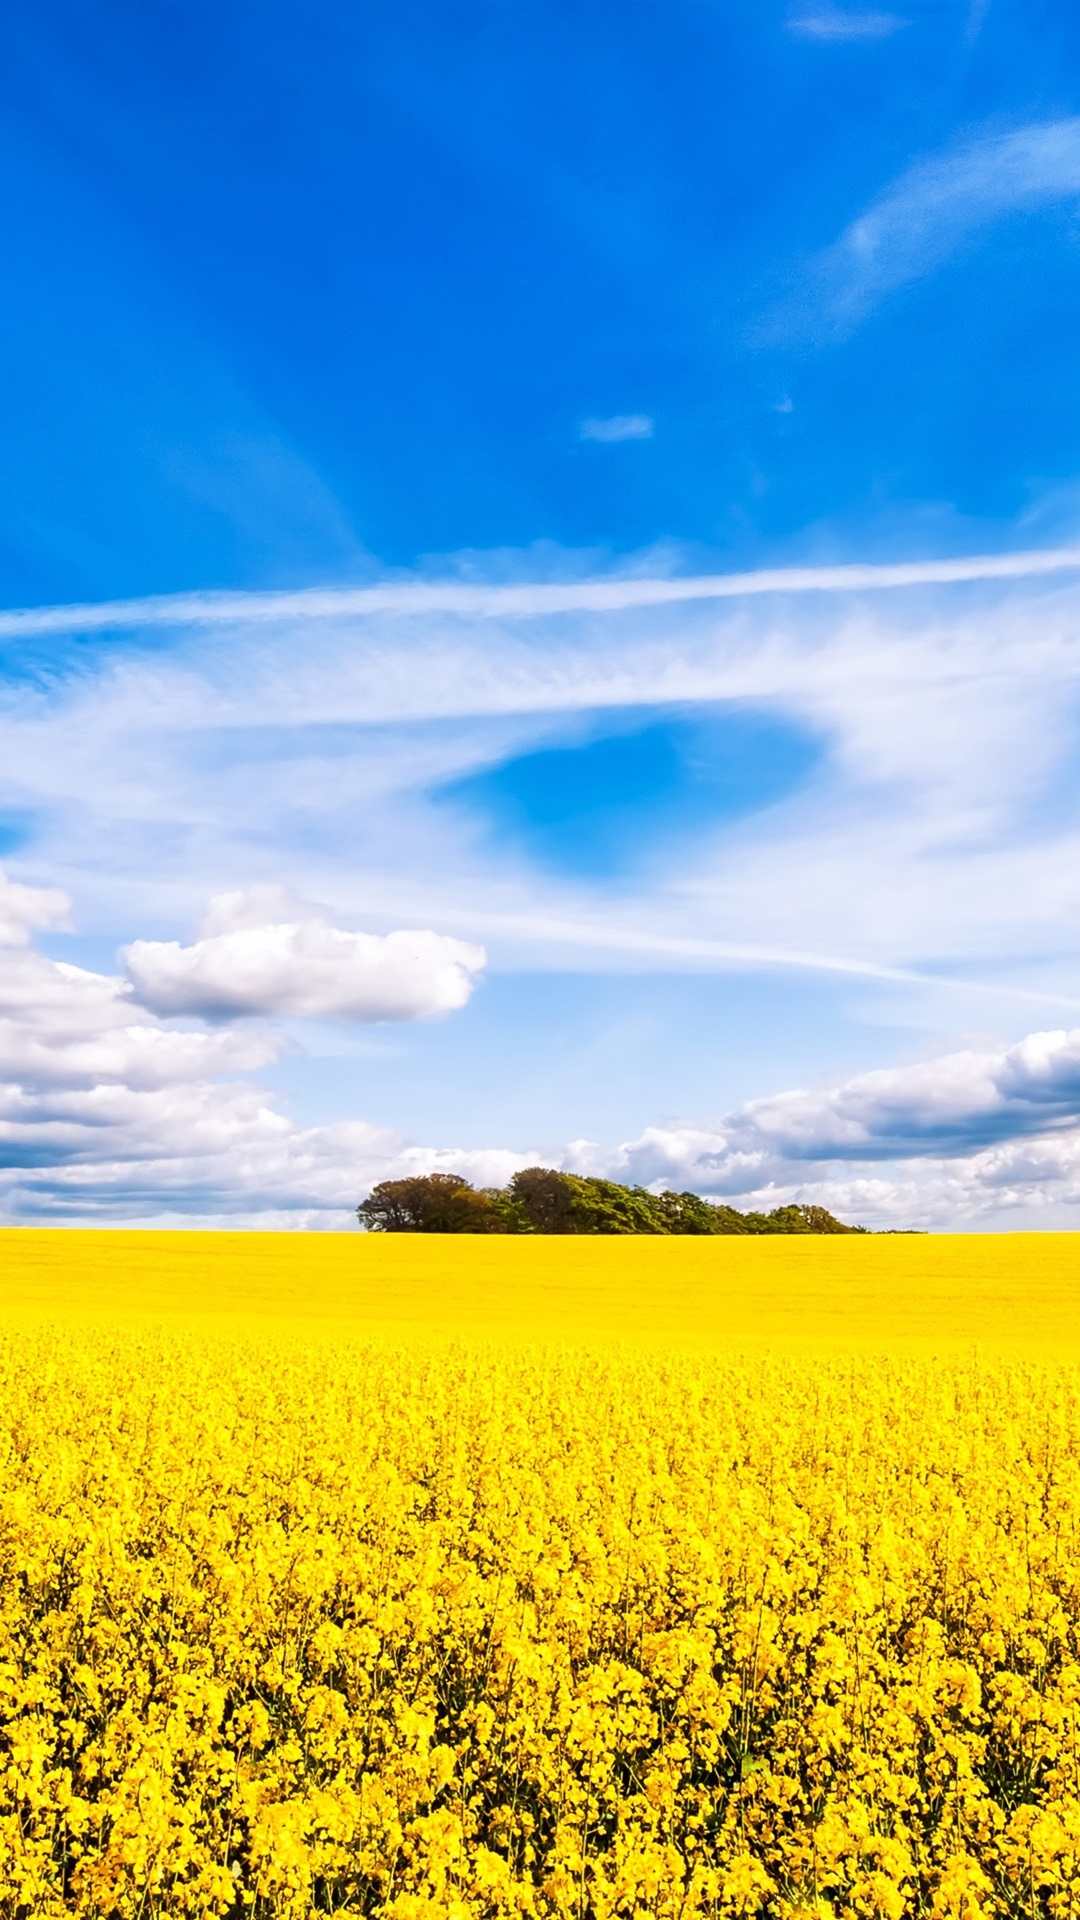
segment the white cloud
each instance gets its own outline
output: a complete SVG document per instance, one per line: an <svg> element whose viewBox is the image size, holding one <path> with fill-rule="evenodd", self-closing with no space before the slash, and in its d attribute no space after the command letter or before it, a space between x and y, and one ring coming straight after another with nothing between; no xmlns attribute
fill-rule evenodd
<svg viewBox="0 0 1080 1920"><path fill-rule="evenodd" d="M272 1063L281 1047L274 1035L249 1029L171 1027L137 1004L129 981L50 959L29 945L14 945L23 928L65 920L68 902L61 893L13 886L0 872L0 901L14 934L0 949L0 1213L19 1218L140 1219L212 1219L341 1227L372 1181L399 1173L453 1168L482 1183L505 1181L528 1158L501 1150L462 1150L416 1147L394 1132L359 1122L301 1129L279 1110L272 1095L241 1077ZM317 935L322 973L313 994L322 1012L333 998L352 1011L366 994L369 1006L439 1010L469 987L469 970L453 942L427 947L378 943L375 966L326 938L344 939L311 908L269 885L212 901L207 923L237 930L211 936L204 946L258 936L260 916L286 907L301 918L289 930ZM301 999L292 952L268 979L266 954L252 998ZM216 950L207 972L238 996L244 991L233 951Z"/></svg>
<svg viewBox="0 0 1080 1920"><path fill-rule="evenodd" d="M806 968L857 984L859 1009L904 994L904 1017L923 1028L1013 1027L1023 996L1075 1006L1080 877L1080 617L1077 549L689 579L645 559L619 577L526 579L398 580L344 594L129 604L129 622L176 626L172 648L123 651L5 692L0 706L0 803L34 814L34 855L0 889L0 1072L15 1210L54 1204L156 1217L154 1210L312 1218L344 1206L374 1170L450 1162L372 1127L299 1129L247 1075L271 1057L274 1040L245 1026L203 1028L193 1015L337 1010L347 1017L412 1017L465 999L481 938L499 967ZM605 1165L775 1202L794 1193L885 1221L1048 1217L1080 1190L1068 1044L1060 1042L1044 1067L982 1054L886 1080L761 1102L714 1126L653 1130ZM819 769L795 800L666 850L657 867L605 888L543 874L474 835L429 795L443 782L581 729L574 715L689 708L704 701L795 719L823 744ZM130 980L48 959L29 936L66 923L66 894L29 883L47 874L75 893L94 939L191 924L199 902L237 872L259 884L216 899L193 942L135 940ZM447 927L426 950L398 955L390 928ZM89 632L101 610L54 617ZM1057 1010L1023 1017L1026 1026L1075 1019ZM513 1167L521 1158L495 1147L485 1165ZM337 902L333 922L307 895Z"/></svg>
<svg viewBox="0 0 1080 1920"><path fill-rule="evenodd" d="M17 886L0 870L0 1083L6 1084L6 1098L26 1100L29 1089L84 1089L111 1082L142 1088L160 1087L226 1071L247 1071L268 1063L278 1050L263 1036L167 1030L136 1006L126 981L46 957L29 945L31 930L68 925L71 904L63 891Z"/></svg>
<svg viewBox="0 0 1080 1920"><path fill-rule="evenodd" d="M188 947L177 942L135 941L121 953L129 979L140 1001L158 1014L221 1017L256 1014L332 1017L369 1022L426 1019L457 1010L467 1002L486 957L482 948L429 931L395 931L383 936L342 930L274 886L257 886L245 892L217 896L209 907L201 938ZM294 915L289 921L267 918L284 910Z"/></svg>
<svg viewBox="0 0 1080 1920"><path fill-rule="evenodd" d="M474 602L442 598L420 613L404 585L402 609L305 616L291 598L279 621L203 625L165 656L128 654L7 694L0 706L0 803L32 812L39 823L34 860L95 905L99 925L131 924L137 913L176 924L229 873L285 875L297 893L335 895L343 915L379 929L439 925L466 942L498 943L498 964L587 964L788 967L910 984L939 978L938 997L982 987L1076 1002L1069 957L1080 899L1080 800L1072 773L1080 714L1080 591L1050 570L1079 564L1076 549L874 568L752 574L748 598L717 608L705 596L716 582L657 578L461 588ZM662 866L599 890L533 869L428 796L444 782L552 740L576 713L690 706L697 702L746 704L798 721L823 744L820 771L792 802L666 849ZM147 960L147 989L183 993L214 956L187 947ZM259 905L256 920L315 929L317 909ZM242 928L204 925L200 944ZM263 954L261 978L289 963ZM717 597L734 598L734 580L720 575ZM263 940L242 958L254 968Z"/></svg>
<svg viewBox="0 0 1080 1920"><path fill-rule="evenodd" d="M99 1089L110 1082L136 1089L169 1087L210 1074L253 1070L272 1062L279 1050L268 1038L244 1038L217 1033L179 1032L136 1021L102 1032L66 1037L33 1033L23 1022L0 1021L0 1072L11 1084L25 1086Z"/></svg>
<svg viewBox="0 0 1080 1920"><path fill-rule="evenodd" d="M300 1128L249 1075L274 1061L279 1043L272 1034L244 1029L170 1025L138 1006L128 981L49 959L31 945L0 948L0 1204L8 1218L177 1221L342 1227L373 1182L411 1172L456 1170L479 1184L503 1184L516 1169L542 1156L500 1147L469 1149L414 1144L392 1130L360 1121ZM942 1225L1069 1220L1080 1203L1080 1029L1054 1029L995 1050L968 1049L911 1065L857 1075L827 1090L795 1090L748 1102L720 1120L652 1127L611 1154L579 1140L547 1160L646 1184L694 1188L753 1207L810 1199L870 1225ZM260 935L259 915L283 910L282 890L268 885L261 893L220 896L209 909L207 947ZM290 900L291 927L319 937L337 933L306 903ZM288 1000L295 990L278 973L274 988ZM25 915L39 914L43 903L23 900ZM232 960L224 977L239 991Z"/></svg>
<svg viewBox="0 0 1080 1920"><path fill-rule="evenodd" d="M794 566L701 576L636 568L587 578L500 581L400 578L355 588L323 588L259 592L204 592L95 603L78 603L0 611L0 637L14 639L114 631L187 630L271 627L292 634L342 622L394 616L420 623L437 614L484 620L529 620L568 614L613 613L707 601L805 593L846 594L973 582L1025 579L1080 569L1080 545L896 562Z"/></svg>
<svg viewBox="0 0 1080 1920"><path fill-rule="evenodd" d="M109 1082L85 1089L0 1090L0 1210L10 1218L114 1222L127 1219L176 1223L349 1228L359 1201L377 1180L433 1171L456 1171L477 1184L504 1184L516 1169L537 1157L500 1150L418 1147L393 1130L358 1121L304 1129L294 1124L263 1089L244 1083L195 1081L149 1091Z"/></svg>
<svg viewBox="0 0 1080 1920"><path fill-rule="evenodd" d="M61 928L69 925L71 901L60 889L45 889L16 883L0 870L0 947L27 945L33 931L51 928Z"/></svg>
<svg viewBox="0 0 1080 1920"><path fill-rule="evenodd" d="M886 293L935 269L974 235L1013 212L1029 212L1080 197L1080 117L1030 124L1006 133L984 134L912 166L897 179L814 264L815 317L825 317L840 334L853 328Z"/></svg>
<svg viewBox="0 0 1080 1920"><path fill-rule="evenodd" d="M654 422L651 416L643 414L631 414L597 418L593 416L582 421L578 436L583 440L605 443L616 443L633 440L649 439L653 437Z"/></svg>
<svg viewBox="0 0 1080 1920"><path fill-rule="evenodd" d="M327 923L329 916L325 909L296 895L278 883L259 882L243 889L226 891L216 895L210 900L199 924L199 940L206 941L248 930L291 924Z"/></svg>
<svg viewBox="0 0 1080 1920"><path fill-rule="evenodd" d="M87 1089L110 1083L139 1088L157 1088L224 1072L249 1071L269 1063L279 1049L266 1035L167 1029L138 1006L126 981L51 959L31 948L0 947L0 1082L24 1099L28 1089Z"/></svg>
<svg viewBox="0 0 1080 1920"><path fill-rule="evenodd" d="M712 1125L698 1122L648 1128L603 1163L607 1172L651 1186L672 1185L723 1195L741 1205L770 1206L789 1198L820 1201L849 1216L889 1225L902 1215L915 1226L974 1220L1008 1209L1041 1213L1049 1206L1080 1207L1080 1029L1039 1032L998 1051L965 1050L920 1063L860 1075L824 1091L796 1090L749 1102Z"/></svg>
<svg viewBox="0 0 1080 1920"><path fill-rule="evenodd" d="M995 1053L966 1050L921 1063L864 1074L827 1093L796 1092L753 1102L741 1110L746 1133L789 1157L842 1158L897 1157L913 1151L968 1152L987 1143L1080 1122L1080 1029L1033 1033L1011 1047Z"/></svg>
<svg viewBox="0 0 1080 1920"><path fill-rule="evenodd" d="M865 12L842 10L826 7L798 15L789 21L790 30L800 36L826 41L853 41L878 39L891 36L909 23L901 17L890 13L869 11Z"/></svg>

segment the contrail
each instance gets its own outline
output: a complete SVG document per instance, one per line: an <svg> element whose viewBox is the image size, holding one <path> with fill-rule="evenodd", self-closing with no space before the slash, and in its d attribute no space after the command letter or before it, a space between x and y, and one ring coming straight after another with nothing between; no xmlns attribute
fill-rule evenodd
<svg viewBox="0 0 1080 1920"><path fill-rule="evenodd" d="M16 609L0 612L0 637L227 624L251 624L378 615L445 613L484 618L525 618L573 612L613 612L683 603L766 595L868 591L1025 578L1080 569L1080 546L926 561L764 569L748 572L665 578L627 576L567 583L468 584L457 581L400 581L350 588L321 588L290 591L192 593L105 602Z"/></svg>
<svg viewBox="0 0 1080 1920"><path fill-rule="evenodd" d="M607 921L600 923L543 916L455 909L449 917L455 926L488 937L498 932L594 949L747 966L829 973L899 984L915 984L945 991L965 991L1045 1005L1080 1009L1080 999L1072 994L953 976L853 957L805 950L659 933Z"/></svg>

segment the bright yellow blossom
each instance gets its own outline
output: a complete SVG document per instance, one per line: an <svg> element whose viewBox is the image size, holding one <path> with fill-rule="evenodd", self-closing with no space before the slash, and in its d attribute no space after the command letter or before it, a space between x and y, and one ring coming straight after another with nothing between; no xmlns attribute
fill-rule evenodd
<svg viewBox="0 0 1080 1920"><path fill-rule="evenodd" d="M276 1330L183 1325L18 1323L0 1329L0 1920L148 1920L168 1916L297 1920L332 1911L414 1920L978 1920L1080 1920L1080 1369L1046 1360L874 1354L808 1358L543 1343L400 1345Z"/></svg>

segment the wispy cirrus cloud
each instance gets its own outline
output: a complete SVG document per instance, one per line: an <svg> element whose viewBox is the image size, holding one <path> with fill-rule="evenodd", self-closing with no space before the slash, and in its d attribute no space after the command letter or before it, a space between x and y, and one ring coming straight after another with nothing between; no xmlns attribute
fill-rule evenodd
<svg viewBox="0 0 1080 1920"><path fill-rule="evenodd" d="M782 569L742 576L658 577L655 572L571 582L405 581L341 592L125 603L112 614L191 623L170 652L116 650L7 692L0 706L0 804L34 815L37 838L11 870L96 895L125 930L147 909L168 934L222 885L284 877L296 893L335 900L345 913L393 927L430 926L523 952L621 953L632 964L787 966L913 983L937 968L966 983L987 963L1060 953L1074 919L1077 822L1068 792L1048 814L1030 810L1048 781L1067 777L1080 679L1075 645L1077 548L875 567ZM662 709L721 703L794 717L825 746L820 770L796 799L698 844L666 848L662 871L600 895L537 873L437 801L446 783L573 731L578 717ZM1012 986L1075 993L1063 976L1016 978Z"/></svg>
<svg viewBox="0 0 1080 1920"><path fill-rule="evenodd" d="M1026 125L1004 133L985 133L965 140L908 168L812 263L808 300L788 310L787 321L798 330L827 328L839 337L853 330L885 294L938 268L976 235L1013 213L1029 213L1080 197L1080 116Z"/></svg>
<svg viewBox="0 0 1080 1920"><path fill-rule="evenodd" d="M875 40L889 37L909 24L902 16L887 12L843 10L831 7L816 7L796 15L788 21L789 31L800 37L830 42Z"/></svg>
<svg viewBox="0 0 1080 1920"><path fill-rule="evenodd" d="M968 13L966 27L966 36L969 41L974 41L980 33L988 12L990 0L969 0Z"/></svg>
<svg viewBox="0 0 1080 1920"><path fill-rule="evenodd" d="M343 592L125 603L130 632L172 626L170 648L112 646L8 687L0 704L0 804L35 819L35 839L14 857L0 912L16 940L3 966L12 1024L0 1033L0 1138L7 1142L12 1213L88 1217L323 1217L342 1225L362 1181L413 1166L462 1164L449 1124L431 1148L359 1119L335 1128L295 1125L251 1074L271 1043L222 1014L342 1021L438 1011L446 991L458 1005L474 973L462 950L484 943L499 981L546 970L794 972L906 1010L909 1023L947 1034L974 1018L1012 1036L1034 1023L1026 997L1076 1013L1075 930L1080 912L1080 652L1080 552L1070 548L872 567L779 569L743 576L662 574L644 558L619 576L518 578L480 570L446 579L398 578ZM932 1140L911 1070L880 1097L846 1082L834 1099L807 1093L655 1141L596 1149L599 1165L750 1198L816 1197L855 1217L906 1223L1004 1206L1080 1192L1071 1108L1040 1096L1026 1133L1013 1106L964 1107L951 1135ZM449 781L550 744L697 706L784 716L821 743L808 778L790 798L688 841L665 841L659 860L610 885L543 871L439 800ZM99 943L129 942L130 981L53 960L33 945L55 947L68 905L54 882L73 892ZM436 928L418 981L400 972L389 929ZM483 1179L514 1163L531 1130L485 1150ZM108 628L116 610L58 610L45 617ZM190 937L200 905L228 887L233 895ZM547 1131L546 1154L583 1123Z"/></svg>
<svg viewBox="0 0 1080 1920"><path fill-rule="evenodd" d="M296 590L203 592L0 610L0 638L15 640L57 635L318 623L392 615L420 620L435 613L482 619L524 620L562 614L619 612L714 600L736 600L778 595L883 592L912 587L1029 579L1056 573L1080 571L1080 545L880 563L786 566L716 574L657 573L640 569L562 580L489 581L408 576L357 587L322 587Z"/></svg>

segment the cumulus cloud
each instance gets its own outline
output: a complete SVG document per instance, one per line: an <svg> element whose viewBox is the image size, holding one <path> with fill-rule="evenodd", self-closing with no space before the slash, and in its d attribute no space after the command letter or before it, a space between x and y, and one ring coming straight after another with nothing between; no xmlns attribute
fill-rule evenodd
<svg viewBox="0 0 1080 1920"><path fill-rule="evenodd" d="M136 1005L128 982L46 957L29 944L32 930L68 925L71 903L62 891L16 885L0 871L0 1081L7 1084L9 1098L24 1098L28 1087L84 1089L113 1081L140 1088L160 1087L224 1071L248 1071L268 1063L277 1050L264 1036L168 1030Z"/></svg>
<svg viewBox="0 0 1080 1920"><path fill-rule="evenodd" d="M676 1185L737 1199L743 1204L775 1204L778 1198L816 1199L849 1211L860 1206L877 1224L905 1213L914 1225L977 1216L1006 1207L1042 1210L1049 1203L1080 1204L1080 1029L1036 1032L1000 1051L963 1050L913 1065L864 1073L825 1091L794 1090L749 1102L713 1124L693 1123L650 1128L606 1161L607 1170L645 1185Z"/></svg>
<svg viewBox="0 0 1080 1920"><path fill-rule="evenodd" d="M984 134L915 164L896 179L814 264L815 308L840 334L853 328L883 295L939 266L977 233L1014 212L1030 212L1080 197L1080 117L1029 124L1006 133Z"/></svg>
<svg viewBox="0 0 1080 1920"><path fill-rule="evenodd" d="M285 924L325 923L329 917L325 909L300 897L278 883L258 882L246 888L221 892L211 898L199 923L198 936L204 941L244 931Z"/></svg>
<svg viewBox="0 0 1080 1920"><path fill-rule="evenodd" d="M477 1184L504 1184L517 1168L537 1158L500 1149L460 1149L419 1146L393 1130L359 1120L309 1128L297 1127L265 1090L242 1081L199 1081L146 1090L109 1080L88 1088L0 1088L0 1203L9 1218L113 1222L125 1220L343 1229L355 1224L353 1209L376 1181L416 1173L456 1171Z"/></svg>
<svg viewBox="0 0 1080 1920"><path fill-rule="evenodd" d="M34 949L0 948L0 1080L12 1088L89 1088L112 1082L138 1088L160 1087L224 1072L249 1071L270 1063L279 1050L267 1035L213 1031L181 1031L165 1027L136 1004L130 986L122 979L52 960Z"/></svg>
<svg viewBox="0 0 1080 1920"><path fill-rule="evenodd" d="M275 886L217 896L209 908L200 939L186 947L177 942L135 941L122 951L127 974L140 1001L160 1015L192 1014L215 1018L255 1014L336 1017L367 1022L426 1019L453 1011L466 1004L486 957L482 948L429 931L395 931L383 936L337 929L316 909L296 902Z"/></svg>
<svg viewBox="0 0 1080 1920"><path fill-rule="evenodd" d="M70 898L60 889L45 889L16 883L0 870L0 947L22 946L27 944L35 930L67 927L70 923Z"/></svg>
<svg viewBox="0 0 1080 1920"><path fill-rule="evenodd" d="M251 1066L227 1048L272 1043L219 1015L290 1010L298 940L330 945L319 965L328 1007L359 960L339 926L445 927L515 967L801 968L857 983L863 1005L896 1007L923 1030L978 1022L1017 1032L1014 993L1047 1003L1025 1026L1077 1018L1074 957L1080 894L1080 654L1076 548L855 568L814 568L692 578L645 555L618 576L576 580L565 556L542 580L459 574L447 583L403 579L343 592L128 605L125 621L176 628L174 647L119 650L0 699L1 800L39 823L26 882L46 872L93 900L97 929L187 923L213 874L287 875L299 891L336 899L335 916L270 884L216 900L192 942L142 941L144 980L67 967L34 951L32 931L64 924L66 897L46 887L0 887L0 1016L11 1021L8 1076L34 1099L79 1100L106 1083L145 1096L146 1158L132 1117L109 1193L160 1157L181 1206L185 1158L167 1139L166 1112L189 1113L194 1138L234 1140L217 1170L222 1189L254 1194L264 1144L295 1137L268 1094L235 1090ZM820 771L795 800L683 846L615 891L541 874L474 836L432 798L439 785L610 715L719 701L794 717L823 743ZM822 1183L886 1217L885 1189L942 1209L1037 1205L1034 1167L1053 1196L1070 1192L1068 1113L1014 1135L984 1114L983 1131L927 1145L897 1105L889 1155L868 1144L863 1159L799 1157L795 1119L708 1128L708 1142L651 1141L635 1162L683 1184L778 1197ZM114 1126L84 1119L70 1179L95 1179ZM850 1092L804 1125L839 1141L866 1099ZM46 610L41 617L91 630L103 610ZM192 1155L191 1194L209 1192L213 1154ZM304 1151L323 1172L337 1151L319 1129ZM476 971L442 949L455 993ZM292 1207L307 1191L291 1146ZM184 1006L187 1036L168 1021Z"/></svg>
<svg viewBox="0 0 1080 1920"><path fill-rule="evenodd" d="M18 926L65 917L68 903L46 890L26 889L9 914L17 932L0 951L0 1204L9 1219L192 1221L342 1227L372 1183L411 1172L458 1171L479 1184L503 1184L517 1168L539 1159L657 1187L670 1184L765 1208L791 1199L816 1201L874 1226L1062 1222L1080 1203L1080 1028L1039 1031L1008 1047L953 1052L932 1060L861 1074L824 1090L797 1089L750 1101L717 1121L653 1126L612 1153L578 1140L560 1152L424 1145L364 1120L301 1128L250 1075L274 1062L281 1042L270 1032L194 1022L188 997L183 1027L139 1003L132 981L53 960L19 935ZM243 941L283 927L321 940L336 933L317 908L268 887L214 899L195 948L212 949L197 991L219 1011L216 943ZM292 974L277 971L282 951L290 968L300 948L288 941L248 977L222 961L235 1005L266 1007L272 989L293 1008ZM292 920L264 919L287 910Z"/></svg>
<svg viewBox="0 0 1080 1920"><path fill-rule="evenodd" d="M750 1103L743 1111L749 1131L789 1157L846 1158L894 1157L913 1152L964 1153L995 1140L1038 1132L1080 1120L1080 1029L1035 1032L1015 1045L997 1053L967 1050L911 1066L881 1070L855 1077L837 1089L822 1093L796 1092Z"/></svg>
<svg viewBox="0 0 1080 1920"><path fill-rule="evenodd" d="M579 437L583 440L605 443L614 443L652 438L654 430L654 421L651 416L643 414L630 414L605 417L589 417L580 424Z"/></svg>
<svg viewBox="0 0 1080 1920"><path fill-rule="evenodd" d="M244 1077L272 1063L281 1043L271 1032L201 1025L172 1026L138 1002L131 981L51 959L33 947L28 934L35 927L64 924L70 905L62 893L14 885L0 873L6 944L0 942L0 1211L6 1218L225 1220L235 1223L341 1227L374 1180L413 1171L456 1170L481 1183L502 1182L535 1155L414 1145L395 1132L359 1120L328 1127L299 1128L279 1108L273 1095ZM213 900L203 926L211 931L202 945L242 940L262 932L265 915L289 910L293 927L314 934L323 944L321 984L313 991L320 1010L364 1004L444 1010L455 992L466 991L472 974L452 942L440 948L381 945L373 968L349 948L327 947L321 911L268 885ZM212 955L208 978L229 981L238 996L236 964ZM270 987L295 1011L295 980L271 969ZM266 950L254 975L264 1003L267 977ZM445 977L456 965L466 975L464 989ZM285 945L290 968L299 948ZM257 993L248 992L242 1006L248 1012Z"/></svg>

